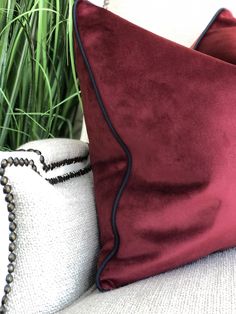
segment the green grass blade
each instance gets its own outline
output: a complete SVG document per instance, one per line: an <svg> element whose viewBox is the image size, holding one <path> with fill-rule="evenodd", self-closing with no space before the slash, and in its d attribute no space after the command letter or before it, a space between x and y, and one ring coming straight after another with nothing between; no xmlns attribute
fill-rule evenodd
<svg viewBox="0 0 236 314"><path fill-rule="evenodd" d="M72 8L75 0L64 1L56 0L0 0L0 120L0 149L9 149L13 150L27 141L52 137L79 137L81 129L82 114L82 104L75 66L74 58Z"/></svg>

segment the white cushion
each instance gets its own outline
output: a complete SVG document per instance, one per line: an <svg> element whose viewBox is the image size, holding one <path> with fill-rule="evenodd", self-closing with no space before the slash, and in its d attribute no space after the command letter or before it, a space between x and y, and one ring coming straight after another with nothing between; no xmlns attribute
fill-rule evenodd
<svg viewBox="0 0 236 314"><path fill-rule="evenodd" d="M63 314L127 314L227 314L236 314L236 249L231 249L226 251L213 254L194 263L185 266L126 286L109 292L102 293L93 288L90 295L86 295L71 306L60 313Z"/></svg>
<svg viewBox="0 0 236 314"><path fill-rule="evenodd" d="M5 176L9 179L16 206L15 210L17 229L16 252L16 266L13 274L14 280L11 286L12 290L9 294L8 313L26 314L43 313L54 313L62 309L75 300L89 288L94 281L94 277L98 245L97 222L94 201L92 173L89 169L90 165L89 157L79 160L80 156L88 156L88 145L76 140L53 139L29 143L21 148L27 149L32 148L40 151L42 155L32 152L0 152L0 161L13 157L32 159L37 167L39 174L32 170L32 166L6 166ZM0 205L0 215L1 219L0 238L1 263L0 268L0 294L3 295L3 285L7 274L8 254L7 249L8 245L9 225L5 197L1 190ZM87 168L87 172L80 176L80 170Z"/></svg>

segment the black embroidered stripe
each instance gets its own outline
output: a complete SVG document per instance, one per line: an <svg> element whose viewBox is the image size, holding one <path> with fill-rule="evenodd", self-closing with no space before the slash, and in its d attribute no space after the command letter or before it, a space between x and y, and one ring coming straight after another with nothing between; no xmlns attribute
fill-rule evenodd
<svg viewBox="0 0 236 314"><path fill-rule="evenodd" d="M82 162L88 159L89 153L88 153L84 156L80 156L68 159L66 159L56 162L54 162L50 164L46 164L45 159L43 155L39 150L31 149L26 149L28 150L22 149L16 150L18 151L22 151L27 152L25 151L32 152L33 152L40 156L39 159L41 163L43 166L43 170L46 172L54 170L55 168L59 168L66 165L69 165Z"/></svg>
<svg viewBox="0 0 236 314"><path fill-rule="evenodd" d="M86 167L75 172L71 172L62 176L58 176L54 178L47 178L46 181L53 185L64 182L70 179L85 175L91 171L91 167L90 165Z"/></svg>

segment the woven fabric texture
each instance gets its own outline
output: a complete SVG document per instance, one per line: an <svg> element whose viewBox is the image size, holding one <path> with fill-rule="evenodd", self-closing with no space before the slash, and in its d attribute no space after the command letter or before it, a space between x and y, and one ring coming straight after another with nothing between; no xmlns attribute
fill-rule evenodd
<svg viewBox="0 0 236 314"><path fill-rule="evenodd" d="M89 158L81 162L77 162L75 157L88 155L88 145L79 141L71 140L56 139L29 143L22 148L26 149L33 148L41 151L45 159L46 164L59 163L51 170L44 172L42 164L39 160L40 156L33 152L0 153L1 159L11 156L33 159L41 176L34 172L29 167L11 166L6 169L6 174L12 187L16 205L17 241L17 247L16 252L17 260L12 291L9 295L8 314L19 314L54 313L62 309L75 300L89 288L94 281L94 276L98 244L97 226L93 192L93 180L91 171L84 175L69 179L62 183L52 185L46 179L55 178L77 172L89 165ZM6 218L0 231L0 238L6 239L2 243L4 252L1 256L2 264L6 266L0 269L1 277L6 277L7 271L7 264L6 235L6 228L9 224ZM7 211L6 204L1 196L0 211ZM0 286L0 291L3 295L3 286Z"/></svg>
<svg viewBox="0 0 236 314"><path fill-rule="evenodd" d="M215 253L196 262L180 268L135 283L115 290L103 293L99 292L94 288L90 290L91 294L83 297L70 307L59 313L64 314L121 314L157 314L236 314L236 249L231 249L226 251Z"/></svg>

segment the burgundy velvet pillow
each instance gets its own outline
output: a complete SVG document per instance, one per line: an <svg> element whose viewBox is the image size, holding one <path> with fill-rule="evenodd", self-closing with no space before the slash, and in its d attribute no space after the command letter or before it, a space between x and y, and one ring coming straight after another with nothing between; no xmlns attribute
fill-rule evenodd
<svg viewBox="0 0 236 314"><path fill-rule="evenodd" d="M233 16L231 12L225 9L222 9L218 11L197 41L193 47L194 49L223 60L230 63L236 64L236 20Z"/></svg>
<svg viewBox="0 0 236 314"><path fill-rule="evenodd" d="M76 43L75 47L77 67L80 79L86 123L90 142L90 154L94 176L96 200L100 230L101 250L98 263L97 286L102 292L175 268L216 251L236 246L236 74L236 66L167 40L143 29L111 13L84 0L76 1L74 9L74 16Z"/></svg>

